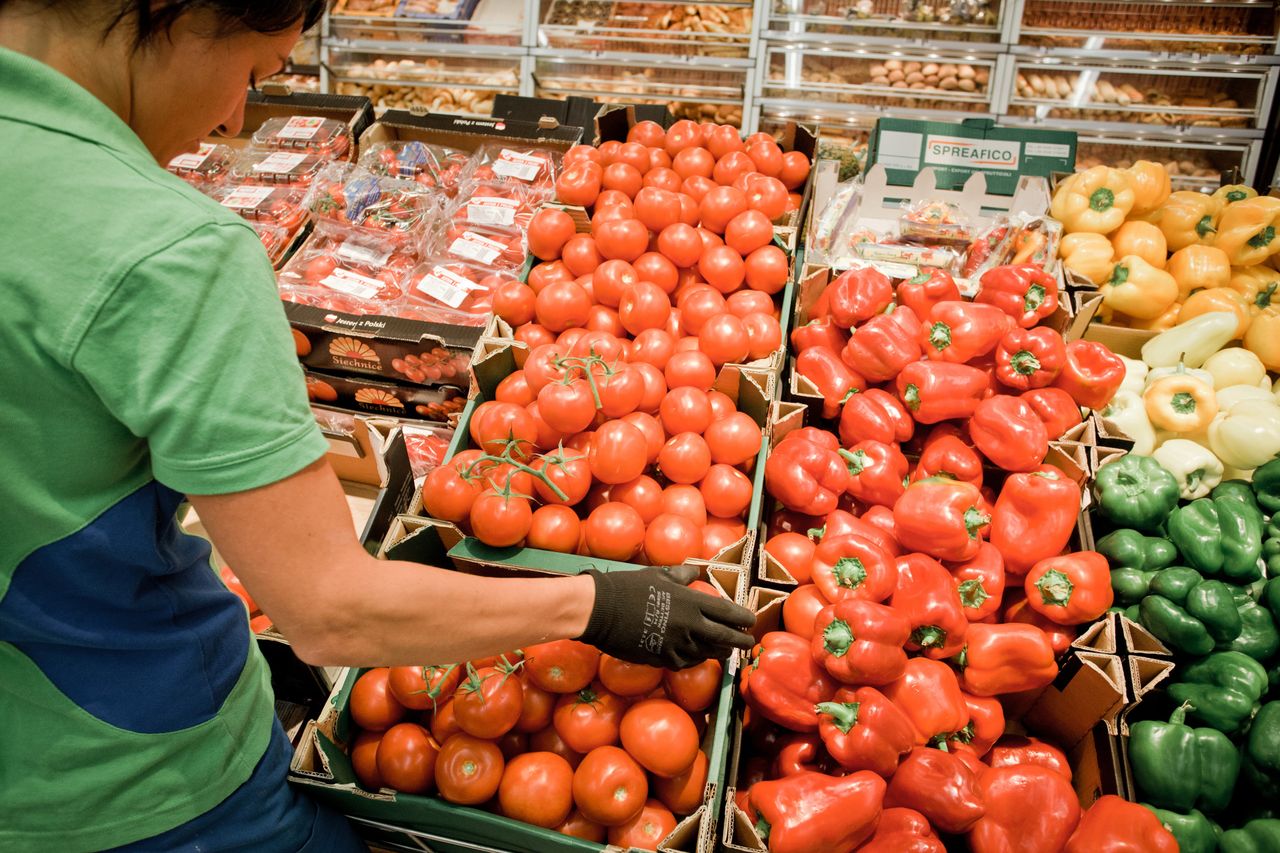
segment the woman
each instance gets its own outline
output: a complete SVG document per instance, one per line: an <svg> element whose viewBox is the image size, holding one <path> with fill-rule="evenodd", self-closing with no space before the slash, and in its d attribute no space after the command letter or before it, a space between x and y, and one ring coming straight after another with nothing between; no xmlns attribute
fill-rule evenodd
<svg viewBox="0 0 1280 853"><path fill-rule="evenodd" d="M289 747L274 719L268 674L246 628L245 608L217 581L205 542L181 534L174 515L186 494L223 554L305 661L330 665L387 665L457 661L551 639L579 637L626 659L679 667L750 644L748 612L685 588L690 572L658 569L568 578L494 580L406 563L373 561L356 541L341 488L322 457L327 447L310 414L270 265L247 224L159 167L214 132L233 137L241 131L246 87L281 70L299 34L323 12L320 0L0 0L0 250L7 262L0 274L0 666L0 846L4 850L348 850L358 846L344 821L320 810L284 785Z"/></svg>

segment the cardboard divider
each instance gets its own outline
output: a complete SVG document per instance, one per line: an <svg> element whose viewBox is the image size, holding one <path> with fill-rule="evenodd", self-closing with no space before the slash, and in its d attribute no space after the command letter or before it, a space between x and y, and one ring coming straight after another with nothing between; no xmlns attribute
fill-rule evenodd
<svg viewBox="0 0 1280 853"><path fill-rule="evenodd" d="M1112 613L1119 648L1122 654L1164 658L1173 658L1173 653L1163 643L1139 623L1132 620L1120 613Z"/></svg>

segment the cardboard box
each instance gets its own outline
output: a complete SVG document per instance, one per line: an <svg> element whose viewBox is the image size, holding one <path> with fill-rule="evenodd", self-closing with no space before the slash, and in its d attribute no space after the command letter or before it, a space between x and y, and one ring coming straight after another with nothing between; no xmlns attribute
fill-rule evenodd
<svg viewBox="0 0 1280 853"><path fill-rule="evenodd" d="M583 132L581 128L562 125L556 120L532 122L501 118L482 119L399 110L389 110L360 136L360 146L365 147L375 143L403 140L437 144L464 151L473 152L486 143L496 141L516 141L533 146L539 146L563 152L581 140Z"/></svg>
<svg viewBox="0 0 1280 853"><path fill-rule="evenodd" d="M561 125L583 128L586 136L594 138L596 117L602 109L614 108L618 105L605 105L588 98L573 96L562 99L515 96L500 93L495 96L492 116L536 123L547 117L554 118ZM676 119L665 106L653 104L630 105L639 120L653 121L665 128L670 126Z"/></svg>
<svg viewBox="0 0 1280 853"><path fill-rule="evenodd" d="M394 417L446 422L450 414L461 411L465 400L464 391L460 388L448 385L427 387L319 371L303 368L309 398L314 402L354 411Z"/></svg>
<svg viewBox="0 0 1280 853"><path fill-rule="evenodd" d="M967 119L959 123L881 118L870 135L867 162L869 166L882 165L888 169L891 184L909 185L923 168L932 167L937 173L937 185L944 189L958 189L975 174L985 175L991 192L1006 196L1014 194L1021 176L1037 176L1047 179L1053 171L1075 171L1077 136L1076 132L999 127L989 119Z"/></svg>
<svg viewBox="0 0 1280 853"><path fill-rule="evenodd" d="M298 116L317 116L345 121L348 127L351 161L358 161L360 137L374 121L374 112L371 100L362 96L294 92L286 86L264 84L261 91L249 92L246 103L243 128L237 137L229 139L219 137L208 141L239 147L247 147L254 133L270 118Z"/></svg>

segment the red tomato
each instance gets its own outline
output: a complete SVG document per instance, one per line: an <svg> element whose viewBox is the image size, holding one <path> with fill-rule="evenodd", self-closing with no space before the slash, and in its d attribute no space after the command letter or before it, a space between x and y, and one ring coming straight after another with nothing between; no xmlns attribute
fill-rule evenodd
<svg viewBox="0 0 1280 853"><path fill-rule="evenodd" d="M522 710L521 715L513 731L529 734L540 731L551 725L556 700L555 695L536 685L526 669L522 669L519 675L522 685Z"/></svg>
<svg viewBox="0 0 1280 853"><path fill-rule="evenodd" d="M635 199L636 218L649 229L656 233L679 221L679 202L675 192L654 187L647 187L640 190Z"/></svg>
<svg viewBox="0 0 1280 853"><path fill-rule="evenodd" d="M708 710L722 687L722 665L718 660L709 659L693 667L677 671L667 671L664 675L664 686L670 699L692 715ZM719 598L719 593L713 589L713 593Z"/></svg>
<svg viewBox="0 0 1280 853"><path fill-rule="evenodd" d="M517 281L506 281L493 294L493 309L495 314L513 327L530 322L534 319L536 294L529 286Z"/></svg>
<svg viewBox="0 0 1280 853"><path fill-rule="evenodd" d="M677 822L674 816L666 807L656 800L648 800L640 813L622 825L611 828L608 833L609 844L625 849L634 849L656 851L660 843L675 829Z"/></svg>
<svg viewBox="0 0 1280 853"><path fill-rule="evenodd" d="M644 554L651 565L680 565L699 554L701 550L701 529L694 521L685 516L664 512L653 519L646 530L644 542Z"/></svg>
<svg viewBox="0 0 1280 853"><path fill-rule="evenodd" d="M666 779L659 777L654 780L653 792L662 803L675 814L680 815L692 814L702 805L706 792L709 764L706 754L700 750L698 755L690 769L681 775Z"/></svg>
<svg viewBox="0 0 1280 853"><path fill-rule="evenodd" d="M762 432L760 428L750 416L744 413L735 411L713 421L706 430L704 435L711 451L713 462L736 466L743 465L757 457L762 444Z"/></svg>
<svg viewBox="0 0 1280 853"><path fill-rule="evenodd" d="M748 194L730 186L718 186L708 192L700 202L701 227L722 235L728 224L734 217L748 209Z"/></svg>
<svg viewBox="0 0 1280 853"><path fill-rule="evenodd" d="M703 132L696 122L688 120L678 120L667 130L664 145L666 152L674 158L682 150L702 144Z"/></svg>
<svg viewBox="0 0 1280 853"><path fill-rule="evenodd" d="M682 179L686 180L694 176L711 178L715 164L715 159L706 149L699 147L691 147L674 154L672 168Z"/></svg>
<svg viewBox="0 0 1280 853"><path fill-rule="evenodd" d="M742 522L714 517L708 519L707 524L703 531L703 559L713 559L726 549L740 541L745 534L745 526Z"/></svg>
<svg viewBox="0 0 1280 853"><path fill-rule="evenodd" d="M628 334L616 310L596 303L590 310L586 327L590 331L598 331L610 334L615 337Z"/></svg>
<svg viewBox="0 0 1280 853"><path fill-rule="evenodd" d="M712 412L712 421L714 422L729 417L737 412L736 404L728 395L716 390L707 391L707 396Z"/></svg>
<svg viewBox="0 0 1280 853"><path fill-rule="evenodd" d="M593 354L601 357L607 362L614 362L621 358L623 350L623 342L616 336L608 332L584 330L583 334L578 338L570 348L570 354L574 356L585 357Z"/></svg>
<svg viewBox="0 0 1280 853"><path fill-rule="evenodd" d="M535 303L535 313L539 324L551 332L562 332L567 329L584 326L590 314L591 298L580 286L573 282L560 281L549 284L537 295Z"/></svg>
<svg viewBox="0 0 1280 853"><path fill-rule="evenodd" d="M699 349L706 354L717 368L729 363L740 363L746 361L749 351L749 341L746 328L742 320L730 313L724 312L708 318L698 334Z"/></svg>
<svg viewBox="0 0 1280 853"><path fill-rule="evenodd" d="M436 761L435 780L442 798L449 802L464 805L477 805L491 799L498 791L504 771L505 764L500 748L491 741L478 739L463 732L449 738L443 745Z"/></svg>
<svg viewBox="0 0 1280 853"><path fill-rule="evenodd" d="M678 271L675 265L665 255L651 251L640 256L633 265L637 275L642 280L652 282L668 295L675 291L678 281Z"/></svg>
<svg viewBox="0 0 1280 853"><path fill-rule="evenodd" d="M548 207L538 211L531 220L527 230L529 250L535 257L544 260L554 260L559 258L564 245L576 233L576 227L572 218L562 210Z"/></svg>
<svg viewBox="0 0 1280 853"><path fill-rule="evenodd" d="M675 435L668 440L659 454L658 465L663 475L674 484L690 484L697 483L705 477L711 464L710 450L702 436L693 432L683 432Z"/></svg>
<svg viewBox="0 0 1280 853"><path fill-rule="evenodd" d="M602 185L604 171L598 163L586 159L565 166L555 183L556 197L561 203L586 207L595 204Z"/></svg>
<svg viewBox="0 0 1280 853"><path fill-rule="evenodd" d="M740 518L745 514L751 503L753 487L752 481L738 469L726 464L713 464L699 485L709 514L718 518Z"/></svg>
<svg viewBox="0 0 1280 853"><path fill-rule="evenodd" d="M616 501L609 501L591 512L585 523L586 544L591 554L599 558L626 562L631 560L643 544L644 524L639 513L632 506ZM644 458L642 449L638 458L643 466Z"/></svg>
<svg viewBox="0 0 1280 853"><path fill-rule="evenodd" d="M625 194L631 198L635 198L643 186L643 177L641 171L631 163L616 161L603 169L602 187L607 190L616 190Z"/></svg>
<svg viewBox="0 0 1280 853"><path fill-rule="evenodd" d="M424 484L423 500L424 508L432 517L452 522L456 524L468 520L471 508L482 489L480 481L468 481L460 476L459 467L455 462L439 466L429 473Z"/></svg>
<svg viewBox="0 0 1280 853"><path fill-rule="evenodd" d="M584 234L577 234L569 239L562 249L561 255L566 271L575 277L592 273L603 260L595 240L592 236ZM545 285L538 290L539 294L546 289ZM570 281L566 276L565 281Z"/></svg>
<svg viewBox="0 0 1280 853"><path fill-rule="evenodd" d="M680 206L680 221L691 226L695 226L699 223L700 216L699 203L695 201L692 197L682 192L677 195Z"/></svg>
<svg viewBox="0 0 1280 853"><path fill-rule="evenodd" d="M442 744L455 734L462 732L457 723L454 711L454 700L450 699L444 703L432 714L430 729L432 736L438 744Z"/></svg>
<svg viewBox="0 0 1280 853"><path fill-rule="evenodd" d="M506 766L499 786L498 795L503 815L537 826L554 829L567 819L573 808L572 786L573 769L564 758L549 752L533 752L515 757Z"/></svg>
<svg viewBox="0 0 1280 853"><path fill-rule="evenodd" d="M472 672L456 691L453 704L458 726L466 733L478 738L495 739L512 730L520 718L523 708L522 682L513 674L494 667L486 667Z"/></svg>
<svg viewBox="0 0 1280 853"><path fill-rule="evenodd" d="M609 140L598 146L599 152L599 162L603 165L608 165L615 161L618 154L622 146L622 142L615 140Z"/></svg>
<svg viewBox="0 0 1280 853"><path fill-rule="evenodd" d="M567 746L576 752L585 754L596 748L617 743L621 718L627 707L626 700L608 690L599 682L595 682L590 686L576 693L562 696L558 701L554 715L554 727ZM604 666L605 655L601 660L601 668Z"/></svg>
<svg viewBox="0 0 1280 853"><path fill-rule="evenodd" d="M707 523L707 516L705 502L700 491L691 485L677 485L668 486L664 491L663 498L663 512L680 516L689 519L701 530Z"/></svg>
<svg viewBox="0 0 1280 853"><path fill-rule="evenodd" d="M648 786L644 771L628 753L617 747L605 746L597 749L585 756L575 772L573 782L574 800L582 814L589 821L607 826L622 825L642 811L648 794Z"/></svg>
<svg viewBox="0 0 1280 853"><path fill-rule="evenodd" d="M380 667L369 670L359 677L352 689L349 702L353 720L359 728L371 731L385 731L403 719L406 714L406 708L398 702L391 691L389 682L390 668Z"/></svg>
<svg viewBox="0 0 1280 853"><path fill-rule="evenodd" d="M694 202L699 203L703 200L707 193L714 189L717 185L715 181L709 178L698 175L694 175L683 182L681 188L682 193L691 198Z"/></svg>
<svg viewBox="0 0 1280 853"><path fill-rule="evenodd" d="M389 688L393 696L405 707L414 710L424 710L433 709L453 695L460 681L462 670L458 665L443 666L404 666L391 668L389 676Z"/></svg>
<svg viewBox="0 0 1280 853"><path fill-rule="evenodd" d="M666 293L656 285L646 281L639 281L623 295L619 308L619 317L624 328L633 335L638 335L647 330L660 330L665 327L671 311L670 301Z"/></svg>
<svg viewBox="0 0 1280 853"><path fill-rule="evenodd" d="M649 171L662 170L669 170L672 164L672 160L671 156L667 154L663 148L657 147L652 147L648 149L649 157Z"/></svg>
<svg viewBox="0 0 1280 853"><path fill-rule="evenodd" d="M783 346L781 327L777 319L770 314L760 313L751 313L742 319L749 341L749 350L748 357L753 360L767 358Z"/></svg>
<svg viewBox="0 0 1280 853"><path fill-rule="evenodd" d="M771 316L777 313L777 308L768 294L755 290L742 290L732 293L727 297L725 306L728 311L741 318L753 313L764 313Z"/></svg>
<svg viewBox="0 0 1280 853"><path fill-rule="evenodd" d="M529 275L528 284L535 292L539 292L544 286L552 281L561 280L572 280L575 276L562 261L554 261L549 263L542 263L532 268Z"/></svg>
<svg viewBox="0 0 1280 853"><path fill-rule="evenodd" d="M642 330L635 337L631 359L631 363L641 362L648 363L661 370L675 351L675 343L671 336L663 328Z"/></svg>
<svg viewBox="0 0 1280 853"><path fill-rule="evenodd" d="M606 654L601 657L600 672L600 680L605 688L619 696L628 697L642 696L653 691L661 685L664 670L658 667L628 662Z"/></svg>
<svg viewBox="0 0 1280 853"><path fill-rule="evenodd" d="M550 718L547 726L531 734L529 740L530 751L549 752L564 758L572 768L576 768L582 760L583 756L569 748L550 723Z"/></svg>
<svg viewBox="0 0 1280 853"><path fill-rule="evenodd" d="M589 145L578 144L571 147L565 154L562 161L565 166L571 165L578 162L587 161L598 163L601 161L601 154L599 150L593 146Z"/></svg>
<svg viewBox="0 0 1280 853"><path fill-rule="evenodd" d="M614 363L593 370L601 403L601 416L605 418L620 418L635 411L641 402L645 393L645 378L623 361Z"/></svg>
<svg viewBox="0 0 1280 853"><path fill-rule="evenodd" d="M778 176L788 190L795 190L804 185L809 176L810 168L810 163L808 159L803 153L796 151L792 151L782 154L782 168Z"/></svg>
<svg viewBox="0 0 1280 853"><path fill-rule="evenodd" d="M745 280L748 287L766 294L776 294L784 288L790 273L788 259L784 251L775 245L766 245L757 249L746 257L744 265Z"/></svg>
<svg viewBox="0 0 1280 853"><path fill-rule="evenodd" d="M814 631L814 624L818 614L830 604L815 584L808 582L811 575L807 564L800 571L800 575L792 575L801 584L793 590L783 602L783 621L785 630L811 640Z"/></svg>
<svg viewBox="0 0 1280 853"><path fill-rule="evenodd" d="M656 166L651 166L650 170L643 177L643 188L658 188L674 193L679 192L682 187L682 179L674 170L668 167ZM660 152L664 158L666 156L664 152Z"/></svg>
<svg viewBox="0 0 1280 853"><path fill-rule="evenodd" d="M620 502L633 508L639 515L643 523L647 525L661 513L663 488L652 477L643 475L627 483L615 485L610 491L610 500ZM651 416L641 415L656 427L657 423ZM659 427L658 434L662 434Z"/></svg>
<svg viewBox="0 0 1280 853"><path fill-rule="evenodd" d="M584 451L577 450L567 443L563 455L558 453L553 457L544 456L534 461L531 467L544 473L561 491L566 497L562 498L556 495L541 478L533 478L534 490L539 500L551 504L576 505L586 497L592 484L592 476L587 457Z"/></svg>
<svg viewBox="0 0 1280 853"><path fill-rule="evenodd" d="M782 171L783 163L783 156L781 150L776 142L760 140L747 145L745 150L747 155L754 163L757 171L769 177L777 178Z"/></svg>
<svg viewBox="0 0 1280 853"><path fill-rule="evenodd" d="M811 565L816 546L809 537L795 532L784 532L771 537L764 547L766 552L799 583L804 584L809 582L811 577Z"/></svg>
<svg viewBox="0 0 1280 853"><path fill-rule="evenodd" d="M649 168L650 159L647 146L635 141L627 141L618 150L614 162L616 164L628 164L642 174Z"/></svg>
<svg viewBox="0 0 1280 853"><path fill-rule="evenodd" d="M662 699L650 699L633 705L624 715L620 728L620 738L623 746L638 763L656 776L668 778L678 776L689 769L697 758L698 746L697 729L688 713L673 702Z"/></svg>
<svg viewBox="0 0 1280 853"><path fill-rule="evenodd" d="M708 429L712 422L712 410L707 395L700 389L688 386L671 388L659 406L659 415L663 429L668 435L690 432L700 435Z"/></svg>
<svg viewBox="0 0 1280 853"><path fill-rule="evenodd" d="M741 255L730 246L717 246L705 251L698 265L699 271L708 283L725 295L741 287L745 277L745 264Z"/></svg>
<svg viewBox="0 0 1280 853"><path fill-rule="evenodd" d="M536 436L536 428L525 409L515 404L494 401L485 404L488 410L483 417L473 416L471 427L472 438L484 452L498 457L505 449L511 448L513 457L519 460L532 456L532 446Z"/></svg>
<svg viewBox="0 0 1280 853"><path fill-rule="evenodd" d="M604 261L594 272L592 278L592 293L596 301L608 307L616 308L620 306L623 294L633 287L639 279L635 270L628 261L617 259Z"/></svg>
<svg viewBox="0 0 1280 853"><path fill-rule="evenodd" d="M586 819L580 812L575 810L566 821L556 827L556 831L568 836L578 838L598 844L604 844L607 836L605 827Z"/></svg>
<svg viewBox="0 0 1280 853"><path fill-rule="evenodd" d="M357 778L363 788L375 792L386 785L377 769L376 756L384 732L359 731L354 740L350 749L350 759Z"/></svg>
<svg viewBox="0 0 1280 853"><path fill-rule="evenodd" d="M629 262L634 261L647 251L649 238L648 231L643 223L636 219L623 219L602 223L597 233L597 247L602 257L608 259L620 259Z"/></svg>
<svg viewBox="0 0 1280 853"><path fill-rule="evenodd" d="M435 769L439 748L425 728L413 723L400 723L387 730L382 736L375 755L378 774L385 785L403 793L412 794L425 794L433 789Z"/></svg>
<svg viewBox="0 0 1280 853"><path fill-rule="evenodd" d="M684 331L690 335L698 335L705 324L712 317L725 312L726 304L724 296L716 289L708 285L701 285L686 291L683 299L677 299L681 312L681 320Z"/></svg>
<svg viewBox="0 0 1280 853"><path fill-rule="evenodd" d="M514 373L510 374L501 381L495 391L495 400L512 403L526 407L536 399L536 395L532 391L528 384L525 374L523 370L518 370Z"/></svg>
<svg viewBox="0 0 1280 853"><path fill-rule="evenodd" d="M750 208L761 212L772 221L777 220L786 212L788 195L785 187L777 178L767 177L757 177L749 180L746 192L747 201Z"/></svg>
<svg viewBox="0 0 1280 853"><path fill-rule="evenodd" d="M597 674L600 652L592 646L572 640L559 640L531 646L526 648L525 666L529 677L535 685L546 691L557 694L574 693L588 686Z"/></svg>
<svg viewBox="0 0 1280 853"><path fill-rule="evenodd" d="M713 175L714 182L722 186L733 186L736 180L742 176L756 171L755 163L743 151L735 151L728 154L717 162Z"/></svg>
<svg viewBox="0 0 1280 853"><path fill-rule="evenodd" d="M607 484L620 484L634 479L644 472L646 439L637 427L623 421L610 421L601 426L592 442L589 460L592 473L598 481Z"/></svg>
<svg viewBox="0 0 1280 853"><path fill-rule="evenodd" d="M633 216L634 212L632 199L624 193L616 190L604 190L600 194L594 207L594 211L591 218L593 225L598 218L613 216L624 218ZM611 215L604 212L614 208L621 208L620 212L615 210Z"/></svg>
<svg viewBox="0 0 1280 853"><path fill-rule="evenodd" d="M659 233L657 242L658 250L677 267L693 267L701 257L703 250L703 243L699 235L698 229L683 223L678 223L667 226Z"/></svg>
<svg viewBox="0 0 1280 853"><path fill-rule="evenodd" d="M674 353L663 370L669 388L688 386L708 391L715 382L716 370L714 365L706 354L699 351L688 351Z"/></svg>
<svg viewBox="0 0 1280 853"><path fill-rule="evenodd" d="M527 539L528 547L572 554L578 545L580 534L580 521L572 509L562 505L545 505L534 511Z"/></svg>
<svg viewBox="0 0 1280 853"><path fill-rule="evenodd" d="M748 210L739 214L730 221L725 231L725 243L745 258L756 250L772 243L773 237L773 225L764 214L756 210Z"/></svg>
<svg viewBox="0 0 1280 853"><path fill-rule="evenodd" d="M627 137L627 142L636 142L648 147L661 147L664 143L666 134L661 125L652 121L646 120L638 122L630 128Z"/></svg>
<svg viewBox="0 0 1280 853"><path fill-rule="evenodd" d="M532 512L527 499L521 497L502 495L490 490L484 490L476 500L469 515L473 535L486 544L496 547L503 547L515 545L524 539L532 523Z"/></svg>

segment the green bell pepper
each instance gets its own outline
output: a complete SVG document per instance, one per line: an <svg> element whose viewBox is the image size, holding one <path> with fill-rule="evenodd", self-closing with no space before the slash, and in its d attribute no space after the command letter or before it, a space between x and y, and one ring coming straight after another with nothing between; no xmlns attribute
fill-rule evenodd
<svg viewBox="0 0 1280 853"><path fill-rule="evenodd" d="M1193 728L1185 724L1186 707L1178 707L1167 721L1146 720L1133 724L1130 731L1129 754L1135 783L1142 801L1183 813L1197 807L1208 815L1217 813L1228 807L1240 768L1240 755L1224 733L1210 728Z"/></svg>
<svg viewBox="0 0 1280 853"><path fill-rule="evenodd" d="M1262 706L1256 715L1250 728L1246 751L1251 762L1259 770L1273 777L1280 776L1280 701L1271 701Z"/></svg>
<svg viewBox="0 0 1280 853"><path fill-rule="evenodd" d="M1210 497L1214 499L1221 497L1229 497L1237 499L1258 510L1262 514L1250 483L1243 480L1225 480L1212 490Z"/></svg>
<svg viewBox="0 0 1280 853"><path fill-rule="evenodd" d="M1219 581L1204 580L1198 572L1187 567L1175 566L1158 571L1151 580L1149 592L1139 606L1140 621L1149 631L1173 650L1196 657L1210 654L1218 644L1229 644L1241 634L1243 627L1241 617L1234 600L1231 587Z"/></svg>
<svg viewBox="0 0 1280 853"><path fill-rule="evenodd" d="M1266 515L1273 515L1280 511L1280 456L1254 469L1251 485L1259 506Z"/></svg>
<svg viewBox="0 0 1280 853"><path fill-rule="evenodd" d="M1265 586L1259 602L1269 610L1275 619L1280 619L1280 573L1278 576L1268 580Z"/></svg>
<svg viewBox="0 0 1280 853"><path fill-rule="evenodd" d="M1131 529L1120 529L1106 535L1095 544L1095 550L1107 557L1111 570L1111 578L1115 601L1123 607L1138 604L1147 593L1150 581L1155 572L1173 564L1178 558L1176 548L1167 540L1160 537L1147 536L1139 531Z"/></svg>
<svg viewBox="0 0 1280 853"><path fill-rule="evenodd" d="M1240 635L1230 643L1229 648L1234 651L1240 652L1259 662L1269 662L1280 650L1280 633L1270 611L1246 596L1243 602L1237 601L1238 609L1242 623L1242 630Z"/></svg>
<svg viewBox="0 0 1280 853"><path fill-rule="evenodd" d="M1179 679L1168 688L1169 698L1181 705L1187 705L1187 718L1228 734L1241 730L1259 708L1261 698L1269 687L1266 670L1255 660L1239 652L1228 651L1215 653L1185 668L1175 669L1175 676Z"/></svg>
<svg viewBox="0 0 1280 853"><path fill-rule="evenodd" d="M1207 575L1223 575L1232 582L1247 583L1262 577L1258 561L1262 554L1262 540L1263 520L1260 512L1240 500L1230 497L1220 497L1215 499L1202 498L1176 510L1171 514L1168 524L1169 537L1190 566Z"/></svg>
<svg viewBox="0 0 1280 853"><path fill-rule="evenodd" d="M1273 853L1280 850L1280 820L1270 819L1252 820L1243 827L1226 831L1219 840L1218 850L1222 853Z"/></svg>
<svg viewBox="0 0 1280 853"><path fill-rule="evenodd" d="M1153 531L1159 528L1169 514L1178 505L1179 491L1178 480L1152 457L1129 454L1100 468L1095 477L1095 487L1101 511L1115 524L1122 527Z"/></svg>
<svg viewBox="0 0 1280 853"><path fill-rule="evenodd" d="M1280 537L1270 537L1263 540L1262 557L1268 577L1273 577L1280 576Z"/></svg>
<svg viewBox="0 0 1280 853"><path fill-rule="evenodd" d="M1158 808L1143 802L1143 806L1153 812L1178 842L1180 853L1213 853L1217 850L1219 837L1222 833L1220 827L1198 810L1191 810L1189 815Z"/></svg>

